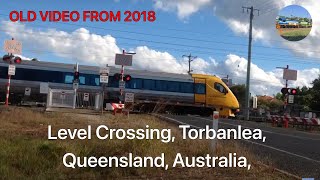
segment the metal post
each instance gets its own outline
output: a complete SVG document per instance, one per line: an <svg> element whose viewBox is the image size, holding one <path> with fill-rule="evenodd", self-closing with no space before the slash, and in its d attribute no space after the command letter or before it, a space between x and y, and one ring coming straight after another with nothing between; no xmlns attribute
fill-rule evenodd
<svg viewBox="0 0 320 180"><path fill-rule="evenodd" d="M120 80L123 84L124 71L124 67L122 64L121 69L121 73L120 71L121 75ZM123 94L123 91L120 87L120 96L121 98L119 98L119 104L123 103L121 101L121 99ZM125 50L123 50L123 54L125 55Z"/></svg>
<svg viewBox="0 0 320 180"><path fill-rule="evenodd" d="M250 19L249 36L248 54L247 72L246 87L246 92L245 96L246 98L245 105L246 111L245 115L246 115L245 119L248 120L249 120L250 108L250 99L249 95L250 91L250 79L251 61L251 56L252 38L252 30L253 12L253 6L252 6L248 9L250 9Z"/></svg>
<svg viewBox="0 0 320 180"><path fill-rule="evenodd" d="M73 109L77 108L76 107L76 102L77 92L77 88L74 88L74 92L73 105ZM79 72L79 65L80 64L76 63L75 70L75 72ZM75 83L75 79L74 82L72 83ZM78 81L77 83L79 83Z"/></svg>
<svg viewBox="0 0 320 180"><path fill-rule="evenodd" d="M219 112L218 111L214 111L213 114L213 120L212 129L217 132L218 130ZM217 140L216 136L213 140L212 138L211 144L212 142L211 146L213 153L215 153L217 148Z"/></svg>
<svg viewBox="0 0 320 180"><path fill-rule="evenodd" d="M104 82L102 86L103 88L102 92L102 96L101 109L101 114L103 114L103 111L104 99L105 86Z"/></svg>
<svg viewBox="0 0 320 180"><path fill-rule="evenodd" d="M289 95L285 94L285 101L284 108L284 112L286 112L288 103L288 96ZM288 88L288 81L286 78L286 83L285 87ZM284 69L289 69L289 65L286 65L288 66Z"/></svg>
<svg viewBox="0 0 320 180"><path fill-rule="evenodd" d="M7 88L6 97L5 106L7 107L9 102L10 88L11 79L11 75L8 75L8 79Z"/></svg>

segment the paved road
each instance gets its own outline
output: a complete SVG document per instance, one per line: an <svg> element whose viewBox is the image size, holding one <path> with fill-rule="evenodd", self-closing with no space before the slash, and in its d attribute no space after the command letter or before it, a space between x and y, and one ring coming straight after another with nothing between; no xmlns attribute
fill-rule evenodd
<svg viewBox="0 0 320 180"><path fill-rule="evenodd" d="M277 168L301 177L312 177L320 180L320 134L303 132L297 131L293 129L287 129L267 126L265 123L260 123L235 120L225 119L223 120L219 120L219 128L237 128L238 124L245 128L255 129L257 128L261 129L266 137L266 142L251 140L245 140L241 141L247 146L259 157L261 157L261 161L267 164L271 161L272 165ZM196 127L203 128L207 125L211 125L212 120L209 118L193 116L161 115L175 120L179 122L195 126Z"/></svg>

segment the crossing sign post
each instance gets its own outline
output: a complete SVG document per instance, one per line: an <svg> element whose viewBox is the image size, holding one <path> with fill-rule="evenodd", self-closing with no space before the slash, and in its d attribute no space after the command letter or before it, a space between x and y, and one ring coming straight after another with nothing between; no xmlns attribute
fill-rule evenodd
<svg viewBox="0 0 320 180"><path fill-rule="evenodd" d="M294 102L294 95L289 95L288 98L288 102L289 104L293 104Z"/></svg>
<svg viewBox="0 0 320 180"><path fill-rule="evenodd" d="M108 83L109 75L109 71L110 71L109 67L104 68L100 69L100 83Z"/></svg>
<svg viewBox="0 0 320 180"><path fill-rule="evenodd" d="M5 40L4 45L4 51L8 53L14 54L18 54L21 55L22 53L22 43L16 40L12 39L13 40Z"/></svg>
<svg viewBox="0 0 320 180"><path fill-rule="evenodd" d="M126 89L125 88L125 81L119 81L119 88L122 90Z"/></svg>
<svg viewBox="0 0 320 180"><path fill-rule="evenodd" d="M8 53L8 55L6 55L10 57L11 60L12 54L22 54L22 43L19 41L14 40L14 38L10 39L12 40L5 40L4 43L4 51ZM8 82L6 88L7 88L6 97L5 106L8 106L9 104L10 87L11 77L15 75L15 70L16 70L15 66L10 63L13 61L9 60L10 64L8 68ZM14 62L20 64L21 62L21 58L17 58L17 56L14 60Z"/></svg>
<svg viewBox="0 0 320 180"><path fill-rule="evenodd" d="M107 64L107 67L101 68L99 72L100 76L100 82L102 85L102 99L103 99L101 103L102 103L101 106L102 107L101 110L102 115L103 113L103 107L104 95L106 84L108 84L110 69Z"/></svg>
<svg viewBox="0 0 320 180"><path fill-rule="evenodd" d="M15 65L10 64L8 67L8 75L10 75L14 76L15 75L16 67Z"/></svg>
<svg viewBox="0 0 320 180"><path fill-rule="evenodd" d="M128 103L133 103L134 101L134 93L125 93L125 102Z"/></svg>

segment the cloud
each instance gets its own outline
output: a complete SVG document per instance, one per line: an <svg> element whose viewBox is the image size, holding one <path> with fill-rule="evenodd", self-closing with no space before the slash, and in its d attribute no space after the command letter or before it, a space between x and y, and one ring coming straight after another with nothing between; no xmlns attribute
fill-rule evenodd
<svg viewBox="0 0 320 180"><path fill-rule="evenodd" d="M167 52L162 52L151 49L150 49L146 46L140 46L135 48L136 55L133 56L134 66L134 68L155 71L169 72L180 73L186 73L186 70L181 63L170 54Z"/></svg>
<svg viewBox="0 0 320 180"><path fill-rule="evenodd" d="M35 30L31 28L27 28L24 24L17 23L13 23L8 21L4 21L0 24L2 24L3 30L9 35L23 42L24 47L29 47L26 49L31 49L40 52L53 52L57 56L70 59L81 62L99 64L97 65L108 64L114 64L115 54L121 52L120 48L116 45L116 39L110 35L103 36L90 33L87 29L81 28L69 33L64 31L60 31L55 29L49 29L42 31Z"/></svg>
<svg viewBox="0 0 320 180"><path fill-rule="evenodd" d="M154 1L154 7L161 10L168 11L177 12L178 17L181 19L183 19L187 17L196 12L203 7L204 7L211 3L211 0L189 0L185 1L181 0L158 0Z"/></svg>
<svg viewBox="0 0 320 180"><path fill-rule="evenodd" d="M242 13L242 6L252 6L260 10L260 17L257 12L254 13L253 28L253 36L254 40L258 40L270 45L275 44L275 41L279 41L284 47L289 49L298 56L305 57L318 58L320 55L320 50L316 48L320 46L320 15L319 11L320 7L320 3L316 0L300 1L302 0L267 0L269 1L261 0L250 1L244 0L205 0L197 2L191 1L170 0L162 1L158 0L153 4L157 8L166 11L176 11L179 18L187 18L193 14L205 8L211 8L214 15L221 19L235 34L247 36L249 27L249 16L246 10ZM282 39L275 28L275 19L277 16L279 11L284 7L293 4L300 5L308 10L312 17L313 21L313 27L309 35L304 40L297 42L291 42ZM193 8L178 8L184 6L184 3Z"/></svg>
<svg viewBox="0 0 320 180"><path fill-rule="evenodd" d="M76 61L85 64L91 64L95 63L99 65L106 65L104 64L114 65L114 59L115 53L120 53L122 48L117 45L116 39L111 35L97 35L84 28L80 28L71 32L60 31L55 29L39 30L35 30L19 23L14 23L5 21L0 24L7 29L2 29L9 35L21 41L25 47L39 50L39 52L51 52L56 56ZM168 52L155 50L145 46L130 47L130 49L137 53L133 57L133 68L144 70L177 73L187 73L188 69L188 59L178 59ZM223 78L227 75L237 84L244 84L246 81L247 63L246 59L235 54L229 54L224 61L217 61L213 58L206 59L198 58L191 62L194 73L209 74L216 75ZM284 85L284 80L282 80L282 71L278 69L268 72L259 67L255 64L251 64L251 93L259 95L269 95L276 94ZM298 80L290 83L293 87L298 86L311 86L311 82L316 78L320 72L318 68L302 70L298 72Z"/></svg>

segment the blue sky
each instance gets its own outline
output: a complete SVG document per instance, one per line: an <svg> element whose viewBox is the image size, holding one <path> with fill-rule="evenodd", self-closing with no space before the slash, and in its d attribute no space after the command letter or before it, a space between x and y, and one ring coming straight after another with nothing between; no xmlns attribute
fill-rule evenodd
<svg viewBox="0 0 320 180"><path fill-rule="evenodd" d="M207 61L211 58L215 59L219 63L223 63L226 59L227 55L232 54L242 57L247 58L248 46L248 38L246 34L239 34L235 33L235 29L231 29L226 20L215 14L212 6L203 7L195 12L184 18L178 17L176 11L172 10L155 9L154 5L154 1L144 0L120 0L119 2L111 0L97 0L93 1L83 0L72 1L58 0L53 1L45 0L35 0L31 1L23 0L10 0L0 6L0 21L9 20L8 16L10 11L15 10L21 10L25 12L28 10L40 11L51 10L75 10L79 11L88 10L108 10L112 11L139 10L155 10L157 18L155 22L141 22L137 23L133 22L129 23L123 22L84 22L54 23L38 21L30 23L24 23L26 27L37 31L45 31L50 28L54 28L58 31L72 32L82 27L90 31L91 33L103 36L108 34L116 39L119 48L132 49L138 46L146 46L156 51L167 52L177 59L181 59L182 55L191 53ZM289 48L283 45L283 41L276 33L274 24L264 27L275 34L268 42L258 39L253 42L252 55L252 62L265 71L273 71L277 67L283 67L289 64L292 69L302 70L317 67L317 58L308 58L302 55L297 55ZM28 57L35 57L42 60L61 62L73 63L77 60L59 56L53 51L49 49L44 52L37 52L33 51L35 47L29 47L23 46L23 56ZM254 27L258 26L264 30L262 25L271 14L267 14L254 17ZM249 22L249 15L245 13L243 14L240 6L232 11L243 18L243 23ZM0 34L1 41L12 38L2 31ZM263 9L263 4L260 8L263 13L271 8ZM250 5L251 0L245 0L246 5ZM279 11L275 11L270 16L276 16ZM214 72L218 74L228 75L224 72ZM285 42L291 46L295 45L290 42ZM231 6L232 4L226 2L226 4ZM233 20L234 16L229 19ZM274 22L275 17L272 17Z"/></svg>
<svg viewBox="0 0 320 180"><path fill-rule="evenodd" d="M310 13L304 8L300 6L296 5L290 5L292 6L288 6L282 9L279 13L279 15L289 17L291 17L291 15L295 17L310 18L311 18Z"/></svg>

